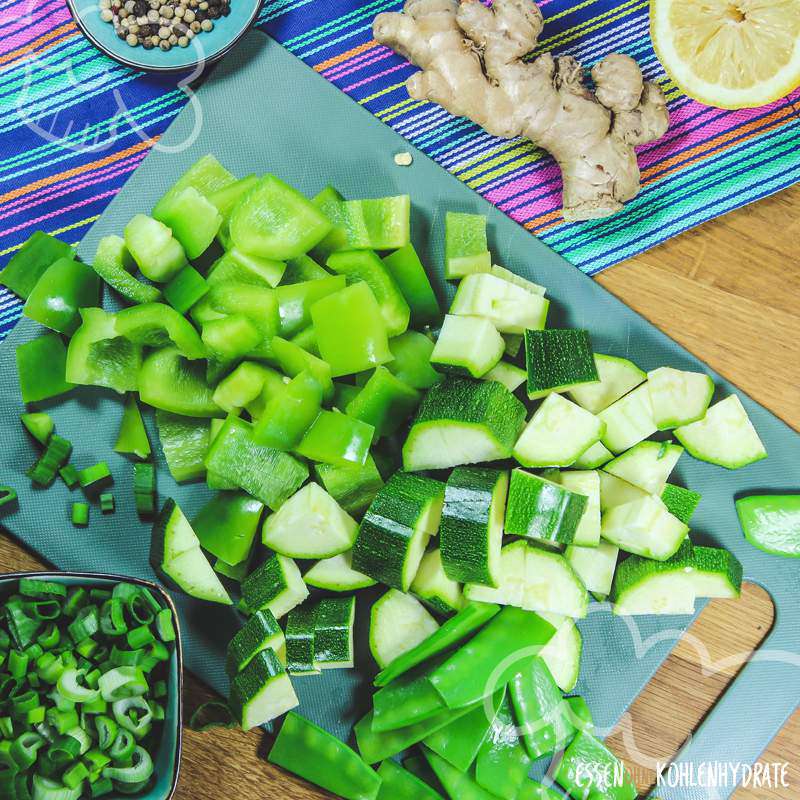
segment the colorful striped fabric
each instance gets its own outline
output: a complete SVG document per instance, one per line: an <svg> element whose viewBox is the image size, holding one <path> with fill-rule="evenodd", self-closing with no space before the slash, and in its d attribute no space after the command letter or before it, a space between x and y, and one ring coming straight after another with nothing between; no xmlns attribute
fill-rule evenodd
<svg viewBox="0 0 800 800"><path fill-rule="evenodd" d="M371 38L371 20L380 11L399 8L402 2L371 0L266 0L258 25L358 102L581 269L593 274L702 222L777 191L800 179L800 91L765 108L732 112L706 107L686 98L665 76L648 38L648 0L539 0L547 21L539 49L574 55L587 66L613 50L636 58L649 78L661 82L669 100L672 127L661 141L640 148L644 190L622 213L606 220L565 224L559 215L560 177L551 159L525 142L494 139L467 121L453 117L435 105L409 100L402 84L415 69ZM101 55L80 35L62 0L0 0L0 264L5 263L32 231L40 228L76 244L187 101L176 79L136 74ZM19 316L20 303L6 292L0 290L0 339Z"/></svg>

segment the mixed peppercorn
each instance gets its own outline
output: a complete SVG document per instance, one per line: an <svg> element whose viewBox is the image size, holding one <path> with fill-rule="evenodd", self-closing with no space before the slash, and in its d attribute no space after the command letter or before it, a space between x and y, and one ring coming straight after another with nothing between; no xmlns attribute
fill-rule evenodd
<svg viewBox="0 0 800 800"><path fill-rule="evenodd" d="M99 0L100 14L103 20L112 24L119 38L132 47L141 46L148 50L157 47L167 52L174 46L187 47L195 35L213 30L214 20L230 15L230 0Z"/></svg>

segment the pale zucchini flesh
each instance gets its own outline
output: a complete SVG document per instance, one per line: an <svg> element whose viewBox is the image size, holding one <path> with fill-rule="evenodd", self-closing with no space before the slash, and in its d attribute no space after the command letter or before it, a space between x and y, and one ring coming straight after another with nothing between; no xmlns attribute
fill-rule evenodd
<svg viewBox="0 0 800 800"><path fill-rule="evenodd" d="M648 386L643 384L598 413L598 416L606 425L601 441L612 453L621 453L655 433L657 429L654 419Z"/></svg>
<svg viewBox="0 0 800 800"><path fill-rule="evenodd" d="M540 615L556 629L556 633L538 654L548 667L553 678L562 692L569 693L575 688L579 677L582 651L582 636L577 626L572 618L540 611Z"/></svg>
<svg viewBox="0 0 800 800"><path fill-rule="evenodd" d="M648 495L641 499L611 508L603 515L601 529L602 537L627 552L660 561L667 560L677 552L689 530L688 526L668 512L664 503L657 497Z"/></svg>
<svg viewBox="0 0 800 800"><path fill-rule="evenodd" d="M305 583L316 588L339 592L351 591L376 585L376 581L368 576L352 568L352 550L348 551L326 559L320 560L309 569L303 577Z"/></svg>
<svg viewBox="0 0 800 800"><path fill-rule="evenodd" d="M417 599L394 589L391 589L374 603L371 612L369 642L371 653L382 670L398 657L413 648L437 630L439 626L434 618Z"/></svg>
<svg viewBox="0 0 800 800"><path fill-rule="evenodd" d="M576 469L596 469L602 466L610 460L614 458L614 454L609 451L600 441L598 441L581 454L571 466Z"/></svg>
<svg viewBox="0 0 800 800"><path fill-rule="evenodd" d="M615 545L602 540L596 547L584 547L571 545L566 548L565 557L580 578L587 590L596 595L608 595L611 590L619 552L619 548Z"/></svg>
<svg viewBox="0 0 800 800"><path fill-rule="evenodd" d="M622 479L651 494L660 495L670 475L683 452L683 447L667 442L644 441L639 443L603 466L604 471Z"/></svg>
<svg viewBox="0 0 800 800"><path fill-rule="evenodd" d="M661 367L648 373L647 383L650 394L654 420L659 430L667 430L694 422L704 417L712 399L715 387L713 381L709 376L702 373L680 370L669 367Z"/></svg>
<svg viewBox="0 0 800 800"><path fill-rule="evenodd" d="M560 485L572 492L586 496L589 500L574 534L572 544L589 547L596 546L600 540L601 519L600 498L600 477L598 472L594 470L566 470L559 473L557 480Z"/></svg>
<svg viewBox="0 0 800 800"><path fill-rule="evenodd" d="M415 577L411 585L411 592L436 613L444 615L455 613L463 607L465 602L461 584L449 578L443 569L440 549L436 548L425 553L421 561Z"/></svg>
<svg viewBox="0 0 800 800"><path fill-rule="evenodd" d="M461 374L467 374L474 378L482 377L499 362L503 354L505 345L503 339L488 319L475 316L460 316L447 314L445 318L430 359L435 368L445 371L449 370Z"/></svg>
<svg viewBox="0 0 800 800"><path fill-rule="evenodd" d="M515 391L527 381L527 374L525 370L513 364L501 360L491 369L482 376L482 380L491 380L499 382L503 385L511 392Z"/></svg>
<svg viewBox="0 0 800 800"><path fill-rule="evenodd" d="M604 515L611 508L641 499L648 496L647 492L632 484L600 469L599 473L600 481L600 503L601 511Z"/></svg>
<svg viewBox="0 0 800 800"><path fill-rule="evenodd" d="M506 545L502 548L499 559L497 587L491 587L481 584L469 583L464 586L464 596L471 601L475 601L522 607L525 584L525 558L528 547L527 543L523 541L517 541Z"/></svg>
<svg viewBox="0 0 800 800"><path fill-rule="evenodd" d="M599 413L641 384L646 380L646 374L630 361L619 357L595 353L594 358L600 382L593 384L589 384L569 390L569 395L574 401L592 413Z"/></svg>
<svg viewBox="0 0 800 800"><path fill-rule="evenodd" d="M525 559L525 583L522 608L538 612L550 612L576 618L586 617L588 606L588 594L579 577L561 554L547 551L529 546Z"/></svg>

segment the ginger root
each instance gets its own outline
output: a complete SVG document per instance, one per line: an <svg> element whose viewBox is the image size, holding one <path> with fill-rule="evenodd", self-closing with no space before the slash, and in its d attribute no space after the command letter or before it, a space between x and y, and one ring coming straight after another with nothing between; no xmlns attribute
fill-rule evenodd
<svg viewBox="0 0 800 800"><path fill-rule="evenodd" d="M379 13L372 28L376 39L407 58L422 69L408 80L407 88L411 98L433 100L453 114L469 118L493 135L505 138L523 136L550 153L559 164L563 179L563 216L568 221L602 218L618 211L639 191L640 175L634 147L661 137L669 125L664 95L656 84L644 81L636 61L623 54L610 54L592 68L594 94L584 85L582 68L572 56L554 57L547 52L527 62L522 58L534 49L544 24L541 12L533 0L495 0L490 8L475 0L406 0L403 13Z"/></svg>

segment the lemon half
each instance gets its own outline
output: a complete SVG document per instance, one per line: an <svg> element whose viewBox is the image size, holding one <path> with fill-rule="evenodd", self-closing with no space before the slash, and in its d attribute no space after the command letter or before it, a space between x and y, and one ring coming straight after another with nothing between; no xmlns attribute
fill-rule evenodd
<svg viewBox="0 0 800 800"><path fill-rule="evenodd" d="M786 95L800 84L800 0L651 0L651 34L656 52L666 71L684 92L704 104L731 109L762 106Z"/></svg>

